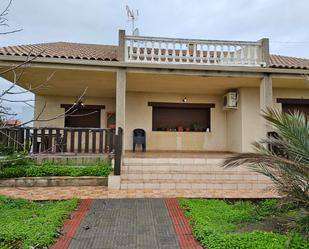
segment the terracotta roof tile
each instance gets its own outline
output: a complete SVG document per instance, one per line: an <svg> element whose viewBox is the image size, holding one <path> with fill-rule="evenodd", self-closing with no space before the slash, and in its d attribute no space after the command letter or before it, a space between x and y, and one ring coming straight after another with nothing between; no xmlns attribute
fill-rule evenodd
<svg viewBox="0 0 309 249"><path fill-rule="evenodd" d="M0 55L24 56L28 56L28 55L41 57L52 58L80 59L87 60L117 61L117 46L109 45L84 44L78 43L58 42L53 43L47 43L24 45L20 45L4 47L0 48Z"/></svg>
<svg viewBox="0 0 309 249"><path fill-rule="evenodd" d="M270 64L269 66L273 68L280 68L299 69L309 69L309 59L300 58L292 57L277 55L271 55L270 58Z"/></svg>
<svg viewBox="0 0 309 249"><path fill-rule="evenodd" d="M50 58L60 58L73 59L90 60L113 61L117 61L117 46L111 45L87 44L78 43L60 42L53 43L45 43L25 45L20 45L4 47L0 48L0 55L25 56L29 55ZM277 55L270 55L270 62L269 67L274 68L301 69L309 69L309 59L299 58Z"/></svg>

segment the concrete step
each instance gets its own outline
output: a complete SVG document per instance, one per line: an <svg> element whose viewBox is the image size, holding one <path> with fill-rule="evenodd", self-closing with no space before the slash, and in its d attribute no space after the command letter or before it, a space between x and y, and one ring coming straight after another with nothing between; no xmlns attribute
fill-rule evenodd
<svg viewBox="0 0 309 249"><path fill-rule="evenodd" d="M268 178L262 175L258 175L253 172L249 172L240 174L236 172L231 173L221 172L205 172L207 173L195 172L184 173L158 172L154 173L150 172L143 172L133 173L135 172L126 173L122 172L121 179L124 180L172 180L170 179L177 180L187 179L198 180L216 180L236 180L240 181L245 180L268 180Z"/></svg>
<svg viewBox="0 0 309 249"><path fill-rule="evenodd" d="M177 164L175 165L182 164L222 164L224 160L225 159L219 158L211 158L207 159L199 158L124 158L122 162L126 165L147 165L168 164Z"/></svg>
<svg viewBox="0 0 309 249"><path fill-rule="evenodd" d="M121 179L121 184L124 183L217 183L223 184L226 183L237 184L241 183L250 184L254 184L258 183L265 184L271 183L271 181L267 179L268 180L262 179L264 180L242 180L244 181L235 180L231 179L223 181L219 179L180 179L182 180L176 179L150 179L146 180L142 179Z"/></svg>
<svg viewBox="0 0 309 249"><path fill-rule="evenodd" d="M161 166L156 165L156 166L122 166L121 170L123 174L129 174L148 173L152 173L156 174L165 173L215 173L213 172L219 173L221 172L227 174L252 173L250 172L253 172L249 169L245 167L241 167L225 169L225 168L219 166L203 165L198 165L190 166L184 165L173 166L169 165Z"/></svg>
<svg viewBox="0 0 309 249"><path fill-rule="evenodd" d="M185 189L190 190L194 189L207 190L255 190L264 189L273 185L268 181L242 181L244 182L236 181L227 181L223 183L222 181L214 180L215 181L209 180L205 181L183 180L179 181L171 180L158 181L158 180L151 181L137 180L121 180L121 189L145 189L154 190L158 189L162 190L166 189L171 190Z"/></svg>
<svg viewBox="0 0 309 249"><path fill-rule="evenodd" d="M133 164L131 165L122 165L122 169L125 170L170 170L168 169L177 170L192 171L192 170L196 171L197 170L199 171L206 170L210 171L215 170L220 170L237 171L237 168L224 169L224 168L219 165L215 165L195 164L191 165L185 164L178 164L180 165L174 164L161 164L141 165L137 165Z"/></svg>
<svg viewBox="0 0 309 249"><path fill-rule="evenodd" d="M226 169L221 166L224 160L221 158L124 158L121 174L121 189L146 189L153 190L157 189L162 190L199 190L239 190L260 190L272 185L270 179L264 176L254 172L245 167L239 167Z"/></svg>

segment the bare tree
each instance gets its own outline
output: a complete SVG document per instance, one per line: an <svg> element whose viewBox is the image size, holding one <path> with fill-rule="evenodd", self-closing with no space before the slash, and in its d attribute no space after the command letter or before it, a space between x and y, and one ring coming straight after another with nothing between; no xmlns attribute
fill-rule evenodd
<svg viewBox="0 0 309 249"><path fill-rule="evenodd" d="M6 28L10 27L8 23L8 17L7 17L11 6L13 1L14 0L10 0L6 6L0 13L0 27L6 27ZM0 35L5 35L14 33L19 32L23 29L14 29L12 30L0 32Z"/></svg>
<svg viewBox="0 0 309 249"><path fill-rule="evenodd" d="M46 102L44 103L42 108L38 110L36 116L31 119L19 124L16 124L12 126L7 126L5 121L13 119L18 115L10 107L11 103L16 103L34 108L34 97L25 97L29 93L39 90L47 89L49 81L55 76L55 72L52 73L46 76L45 80L39 84L34 85L29 83L22 89L19 88L20 82L25 72L37 58L41 56L46 51L42 50L35 54L31 49L23 62L17 63L7 67L0 67L0 77L7 76L9 75L11 79L9 86L0 93L0 129L0 135L5 136L16 144L20 143L16 138L11 136L10 133L4 132L1 128L10 129L14 129L28 125L33 122L39 123L40 122L50 122L57 119L60 119L66 116L84 116L91 115L97 111L90 112L86 114L76 114L78 103L81 103L87 92L87 87L82 91L80 95L76 97L75 103L69 108L60 114L47 118L41 118L46 109ZM9 27L7 15L12 4L12 0L10 0L2 12L0 12L0 27ZM4 35L21 31L21 29L17 30L11 30L7 32L0 32L0 35ZM34 155L28 155L28 157L38 156L41 153ZM47 148L51 150L54 148ZM57 144L53 145L57 147Z"/></svg>

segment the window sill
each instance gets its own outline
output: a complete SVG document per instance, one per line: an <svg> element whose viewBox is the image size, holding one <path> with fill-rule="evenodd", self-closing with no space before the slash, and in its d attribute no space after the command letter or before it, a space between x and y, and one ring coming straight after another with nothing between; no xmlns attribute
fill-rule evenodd
<svg viewBox="0 0 309 249"><path fill-rule="evenodd" d="M211 133L211 131L157 131L153 130L152 132L159 133L192 133L190 134L195 133L193 134L198 133Z"/></svg>

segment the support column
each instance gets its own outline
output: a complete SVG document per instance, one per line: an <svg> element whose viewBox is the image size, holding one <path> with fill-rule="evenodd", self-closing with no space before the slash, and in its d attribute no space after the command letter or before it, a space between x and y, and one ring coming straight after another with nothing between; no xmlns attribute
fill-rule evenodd
<svg viewBox="0 0 309 249"><path fill-rule="evenodd" d="M114 175L108 175L108 189L115 189L119 190L121 186L121 177L122 157L124 153L125 129L125 113L126 91L126 69L118 69L116 73L116 135L119 135L119 128L122 128L122 156L121 153L119 154L119 147L121 152L121 146L120 148L121 141L117 140L119 136L116 136L115 147L115 153L114 164Z"/></svg>
<svg viewBox="0 0 309 249"><path fill-rule="evenodd" d="M119 69L117 70L116 83L116 132L118 135L118 129L120 126L123 130L124 133L125 129L125 112L126 92L126 73L125 69Z"/></svg>
<svg viewBox="0 0 309 249"><path fill-rule="evenodd" d="M265 74L261 81L260 86L260 106L261 112L263 111L267 111L267 108L272 108L273 104L272 82L272 78L271 74ZM271 130L271 126L267 125L267 123L263 118L263 124L265 129L265 133L266 133Z"/></svg>

